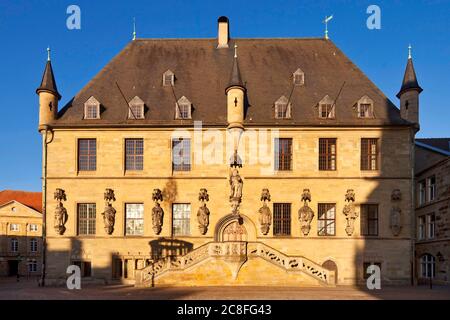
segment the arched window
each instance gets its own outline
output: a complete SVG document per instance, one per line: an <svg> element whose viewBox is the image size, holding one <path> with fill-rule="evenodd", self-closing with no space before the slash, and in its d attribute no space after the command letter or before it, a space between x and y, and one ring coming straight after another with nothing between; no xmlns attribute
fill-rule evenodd
<svg viewBox="0 0 450 320"><path fill-rule="evenodd" d="M335 117L335 105L333 100L327 95L319 102L319 118L328 119L334 119Z"/></svg>
<svg viewBox="0 0 450 320"><path fill-rule="evenodd" d="M281 96L275 103L275 118L278 119L290 119L291 117L291 112L292 106L291 104L285 96Z"/></svg>
<svg viewBox="0 0 450 320"><path fill-rule="evenodd" d="M175 77L174 73L170 70L167 70L167 71L163 73L163 86L174 86Z"/></svg>
<svg viewBox="0 0 450 320"><path fill-rule="evenodd" d="M435 274L435 258L433 255L429 254L425 254L420 258L421 264L421 277L424 278L434 278Z"/></svg>
<svg viewBox="0 0 450 320"><path fill-rule="evenodd" d="M38 251L38 242L36 238L32 238L31 240L30 238L30 251L34 253Z"/></svg>
<svg viewBox="0 0 450 320"><path fill-rule="evenodd" d="M305 80L305 76L303 71L299 68L293 73L293 84L296 86L300 86L304 85Z"/></svg>
<svg viewBox="0 0 450 320"><path fill-rule="evenodd" d="M18 239L14 238L12 240L11 238L11 243L10 243L11 245L10 250L11 248L11 252L18 252L18 248L19 244Z"/></svg>
<svg viewBox="0 0 450 320"><path fill-rule="evenodd" d="M136 96L129 102L129 106L128 117L130 119L144 119L144 102L137 96Z"/></svg>
<svg viewBox="0 0 450 320"><path fill-rule="evenodd" d="M100 119L100 102L94 97L92 96L85 102L84 107L84 119Z"/></svg>
<svg viewBox="0 0 450 320"><path fill-rule="evenodd" d="M372 118L374 117L373 106L373 101L370 97L366 96L363 96L357 103L358 118Z"/></svg>

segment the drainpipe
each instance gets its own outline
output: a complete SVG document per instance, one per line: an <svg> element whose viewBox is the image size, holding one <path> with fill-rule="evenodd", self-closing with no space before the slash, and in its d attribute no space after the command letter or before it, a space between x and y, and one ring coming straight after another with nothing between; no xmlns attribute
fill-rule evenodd
<svg viewBox="0 0 450 320"><path fill-rule="evenodd" d="M417 131L414 128L411 132L411 213L412 211L411 220L411 260L412 258L411 265L411 273L412 271L411 279L411 283L413 286L417 285L416 276L416 261L415 250L416 232L416 218L415 205L416 201L415 196L416 192L415 191L415 135Z"/></svg>

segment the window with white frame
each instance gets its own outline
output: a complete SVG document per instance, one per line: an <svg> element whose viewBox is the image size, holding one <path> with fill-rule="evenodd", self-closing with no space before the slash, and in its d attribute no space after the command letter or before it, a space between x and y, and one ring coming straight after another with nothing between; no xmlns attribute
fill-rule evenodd
<svg viewBox="0 0 450 320"><path fill-rule="evenodd" d="M78 235L96 235L96 203L78 203L77 206L77 215L78 225L77 227L78 231Z"/></svg>
<svg viewBox="0 0 450 320"><path fill-rule="evenodd" d="M30 228L29 228L30 230L28 231L33 232L37 232L38 230L38 225L36 224L30 224Z"/></svg>
<svg viewBox="0 0 450 320"><path fill-rule="evenodd" d="M142 99L141 99L137 96L136 96L129 102L129 106L128 117L130 119L144 119L144 103Z"/></svg>
<svg viewBox="0 0 450 320"><path fill-rule="evenodd" d="M333 100L327 95L319 102L319 118L328 119L334 119L335 117L335 105Z"/></svg>
<svg viewBox="0 0 450 320"><path fill-rule="evenodd" d="M428 188L428 192L427 197L428 195L428 201L432 201L435 200L436 194L436 180L435 176L432 176L427 179Z"/></svg>
<svg viewBox="0 0 450 320"><path fill-rule="evenodd" d="M359 100L357 104L358 118L373 118L374 113L373 112L373 100L368 97L369 96L364 96Z"/></svg>
<svg viewBox="0 0 450 320"><path fill-rule="evenodd" d="M420 258L421 266L421 277L424 278L434 278L435 274L435 257L430 254L425 254Z"/></svg>
<svg viewBox="0 0 450 320"><path fill-rule="evenodd" d="M32 273L33 272L37 272L37 261L35 260L30 260L28 263L28 272Z"/></svg>
<svg viewBox="0 0 450 320"><path fill-rule="evenodd" d="M190 236L190 224L191 204L173 204L173 210L172 227L174 236Z"/></svg>
<svg viewBox="0 0 450 320"><path fill-rule="evenodd" d="M10 231L14 231L16 232L20 230L20 225L15 223L11 223L10 226Z"/></svg>
<svg viewBox="0 0 450 320"><path fill-rule="evenodd" d="M433 239L435 236L435 214L433 213L427 215L427 235L428 239Z"/></svg>
<svg viewBox="0 0 450 320"><path fill-rule="evenodd" d="M19 244L19 243L18 239L14 238L12 240L11 238L10 246L11 252L18 252Z"/></svg>
<svg viewBox="0 0 450 320"><path fill-rule="evenodd" d="M163 86L174 86L175 75L174 74L171 70L167 70L163 75Z"/></svg>
<svg viewBox="0 0 450 320"><path fill-rule="evenodd" d="M304 73L299 67L293 74L293 84L296 86L300 86L304 85L305 79Z"/></svg>
<svg viewBox="0 0 450 320"><path fill-rule="evenodd" d="M191 142L189 138L180 138L172 140L172 171L191 171Z"/></svg>
<svg viewBox="0 0 450 320"><path fill-rule="evenodd" d="M418 219L418 240L424 240L426 236L426 228L425 230L426 224L426 216L419 216Z"/></svg>
<svg viewBox="0 0 450 320"><path fill-rule="evenodd" d="M285 96L281 96L275 103L275 118L278 119L290 119L291 117L291 112L292 106L291 104Z"/></svg>
<svg viewBox="0 0 450 320"><path fill-rule="evenodd" d="M418 187L419 191L418 189L419 194L418 197L419 206L425 204L426 198L426 184L425 180L421 181L420 180Z"/></svg>
<svg viewBox="0 0 450 320"><path fill-rule="evenodd" d="M184 96L182 96L177 102L175 108L176 106L175 115L176 119L190 119L191 117L191 109L192 105L190 101Z"/></svg>
<svg viewBox="0 0 450 320"><path fill-rule="evenodd" d="M144 234L144 204L140 203L128 203L125 205L126 217L126 221L125 223L126 229L125 231L127 236L140 236Z"/></svg>
<svg viewBox="0 0 450 320"><path fill-rule="evenodd" d="M30 238L30 252L35 253L38 251L38 242L36 238L32 238L31 240Z"/></svg>
<svg viewBox="0 0 450 320"><path fill-rule="evenodd" d="M100 119L100 102L94 97L92 96L85 102L84 107L84 119Z"/></svg>

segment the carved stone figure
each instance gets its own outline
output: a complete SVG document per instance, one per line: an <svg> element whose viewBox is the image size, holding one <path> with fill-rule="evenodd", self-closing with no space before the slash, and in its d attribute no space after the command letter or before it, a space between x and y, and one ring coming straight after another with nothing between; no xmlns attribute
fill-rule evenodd
<svg viewBox="0 0 450 320"><path fill-rule="evenodd" d="M152 209L152 222L153 230L157 236L158 236L162 229L164 212L160 205L159 201L163 201L162 191L159 189L153 189L152 199L155 203L155 205Z"/></svg>
<svg viewBox="0 0 450 320"><path fill-rule="evenodd" d="M66 229L65 227L66 221L67 223L68 216L66 208L64 208L62 201L66 201L67 199L66 195L64 190L57 188L54 194L54 198L58 201L55 211L54 224L55 231L60 235L63 235Z"/></svg>
<svg viewBox="0 0 450 320"><path fill-rule="evenodd" d="M271 201L271 197L270 194L269 189L266 188L262 190L261 199L262 203L263 201L263 205L259 210L259 220L261 233L264 235L267 235L270 229L270 227L272 220L272 215L270 209L267 205L267 202Z"/></svg>
<svg viewBox="0 0 450 320"><path fill-rule="evenodd" d="M343 213L345 216L347 221L347 225L345 229L347 235L351 236L353 234L354 230L354 223L356 219L359 215L356 211L355 207L353 203L355 200L355 195L354 190L350 189L348 189L345 196L345 201L348 203L344 206Z"/></svg>
<svg viewBox="0 0 450 320"><path fill-rule="evenodd" d="M395 189L392 191L391 198L392 203L393 201L393 206L390 213L390 227L392 232L394 236L398 236L400 234L402 227L401 210L399 206L395 203L399 203L401 200L401 192L399 189Z"/></svg>
<svg viewBox="0 0 450 320"><path fill-rule="evenodd" d="M105 206L104 212L102 213L104 221L104 226L105 232L109 235L110 235L114 232L115 218L116 210L112 206L112 202L116 200L114 194L114 190L110 189L106 189L104 194Z"/></svg>
<svg viewBox="0 0 450 320"><path fill-rule="evenodd" d="M200 232L202 235L206 234L208 229L209 223L209 218L210 212L206 205L206 202L209 201L209 196L207 192L207 189L202 188L200 191L199 195L199 199L202 203L201 207L198 209L197 216L198 221L199 225L198 227Z"/></svg>
<svg viewBox="0 0 450 320"><path fill-rule="evenodd" d="M231 172L230 178L229 180L231 192L230 195L230 200L232 209L232 213L235 214L239 215L239 206L241 202L242 196L243 181L239 174L238 170L234 167Z"/></svg>
<svg viewBox="0 0 450 320"><path fill-rule="evenodd" d="M308 204L311 200L311 194L309 189L304 189L302 194L301 199L304 203L303 207L300 208L298 212L298 217L301 227L302 232L306 237L309 233L311 228L311 223L314 217L314 213L312 209L310 208Z"/></svg>

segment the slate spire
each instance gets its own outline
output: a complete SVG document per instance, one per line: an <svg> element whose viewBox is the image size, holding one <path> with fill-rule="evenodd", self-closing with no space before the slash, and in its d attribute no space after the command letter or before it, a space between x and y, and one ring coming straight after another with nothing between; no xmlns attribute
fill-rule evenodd
<svg viewBox="0 0 450 320"><path fill-rule="evenodd" d="M48 57L44 72L40 86L36 89L36 93L39 94L39 92L43 91L47 91L52 93L57 96L59 101L61 98L61 96L58 91L57 88L55 79L51 63L50 54L50 50L49 48L47 49L48 53Z"/></svg>
<svg viewBox="0 0 450 320"><path fill-rule="evenodd" d="M245 90L245 87L243 83L240 71L238 61L237 50L237 46L236 43L234 47L235 49L233 63L232 70L229 82L227 88L227 89L234 86L240 87Z"/></svg>
<svg viewBox="0 0 450 320"><path fill-rule="evenodd" d="M411 46L409 46L409 52L407 64L402 84L401 88L398 94L397 95L398 98L405 92L409 90L417 90L420 94L423 90L420 86L418 82L413 63L411 51Z"/></svg>

